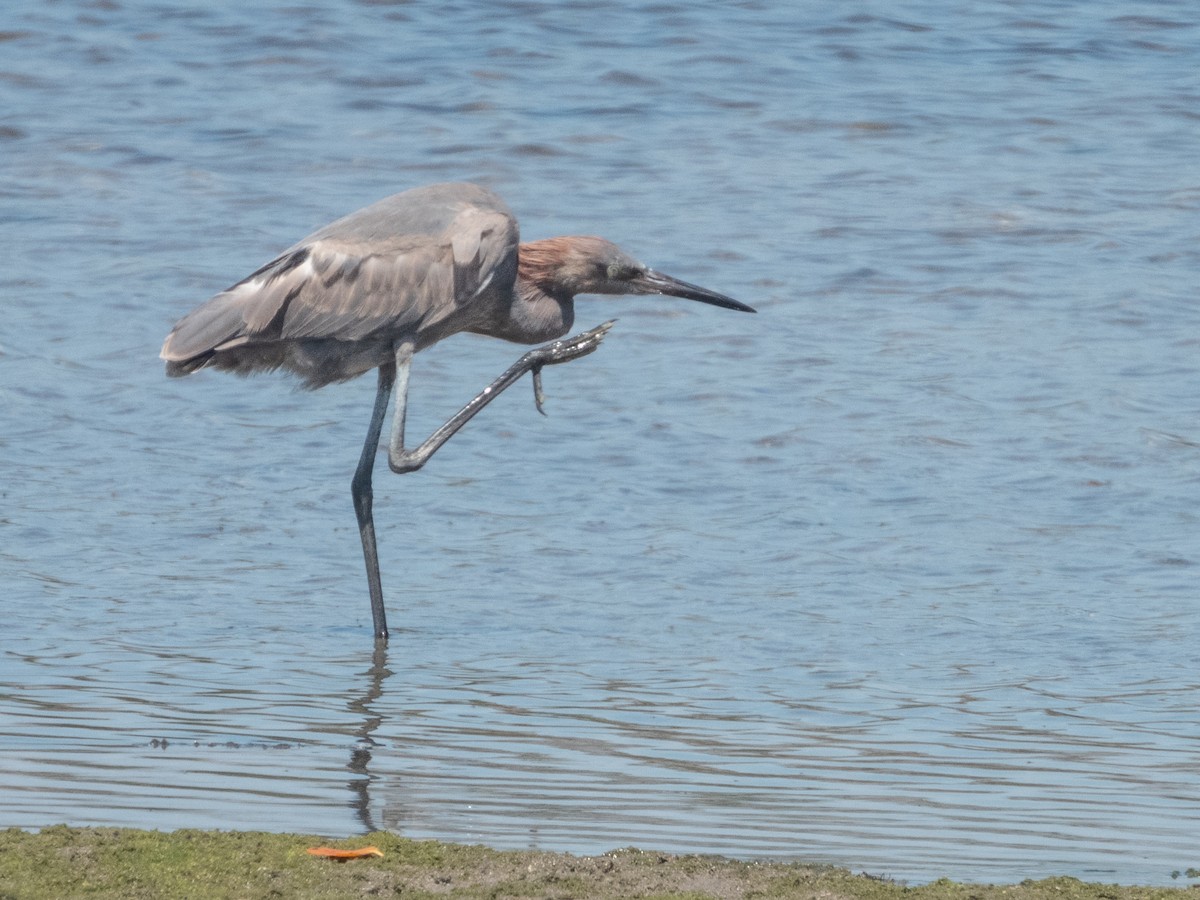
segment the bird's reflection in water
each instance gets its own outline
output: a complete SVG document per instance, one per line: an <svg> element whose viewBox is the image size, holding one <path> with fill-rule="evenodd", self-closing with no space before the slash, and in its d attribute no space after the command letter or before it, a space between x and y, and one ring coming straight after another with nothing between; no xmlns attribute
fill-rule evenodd
<svg viewBox="0 0 1200 900"><path fill-rule="evenodd" d="M385 680L393 674L387 666L387 646L385 641L377 640L371 658L371 666L364 674L366 678L366 688L361 696L349 702L348 708L351 713L361 718L361 723L355 732L357 740L347 767L352 775L347 784L354 797L352 805L365 833L379 830L373 818L370 791L375 778L370 771L373 750L377 745L373 735L379 727L383 719L373 708L375 701L381 696Z"/></svg>

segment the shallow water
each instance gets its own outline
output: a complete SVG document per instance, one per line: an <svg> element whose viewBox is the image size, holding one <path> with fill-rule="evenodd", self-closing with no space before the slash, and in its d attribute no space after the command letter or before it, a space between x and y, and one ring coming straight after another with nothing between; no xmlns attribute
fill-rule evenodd
<svg viewBox="0 0 1200 900"><path fill-rule="evenodd" d="M1197 381L1200 172L1195 163L1199 21L1187 3L936 4L908 19L891 5L455 4L321 3L264 10L226 3L189 11L144 2L29 2L10 4L0 31L0 303L0 610L0 825L92 824L297 830L339 835L383 826L413 836L590 852L622 845L824 861L908 879L1012 880L1053 874L1160 885L1196 861L1200 816L1196 579L1200 465ZM413 477L376 476L376 516L394 636L386 656L372 654L365 582L348 490L374 392L372 378L308 395L280 377L164 379L155 353L174 319L323 222L398 189L449 178L482 180L507 196L527 237L602 232L658 268L757 305L756 318L673 300L582 299L579 326L621 319L599 353L547 372L548 419L517 385ZM423 435L519 355L520 348L466 335L422 353L414 369L410 435Z"/></svg>

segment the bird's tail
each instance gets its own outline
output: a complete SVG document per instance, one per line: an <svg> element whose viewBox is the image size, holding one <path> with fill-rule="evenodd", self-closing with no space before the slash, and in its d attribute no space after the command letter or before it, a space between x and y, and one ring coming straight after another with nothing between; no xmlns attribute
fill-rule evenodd
<svg viewBox="0 0 1200 900"><path fill-rule="evenodd" d="M241 305L232 290L218 294L195 309L176 324L165 340L159 356L166 361L166 375L173 377L185 376L212 363L220 350L236 347L246 336L246 323Z"/></svg>

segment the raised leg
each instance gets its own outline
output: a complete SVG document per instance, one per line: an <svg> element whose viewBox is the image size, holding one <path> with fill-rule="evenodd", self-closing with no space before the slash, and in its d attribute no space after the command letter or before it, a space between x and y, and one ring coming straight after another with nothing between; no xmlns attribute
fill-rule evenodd
<svg viewBox="0 0 1200 900"><path fill-rule="evenodd" d="M542 412L543 397L540 374L543 366L558 364L582 357L594 351L614 324L612 320L586 332L533 349L525 354L417 447L410 450L404 447L404 412L406 404L407 369L412 353L402 345L396 352L397 366L401 369L389 450L389 465L393 472L401 474L420 469L445 442L497 396L527 372L533 372L536 406Z"/></svg>
<svg viewBox="0 0 1200 900"><path fill-rule="evenodd" d="M380 366L377 392L370 424L359 463L352 480L352 496L360 532L368 578L375 637L377 641L387 642L388 632L382 592L372 508L373 501L372 472L379 445L383 422L396 376L396 366L393 361Z"/></svg>
<svg viewBox="0 0 1200 900"><path fill-rule="evenodd" d="M595 350L614 323L609 321L587 332L533 349L525 354L416 448L409 450L404 447L404 436L409 374L414 347L410 341L397 345L393 361L380 366L378 387L370 425L360 460L352 481L352 495L359 526L367 572L376 640L386 642L388 637L372 511L372 471L390 395L395 386L396 398L389 448L389 465L393 472L401 474L417 470L456 432L497 396L527 372L533 372L536 405L541 412L543 397L540 374L544 366L562 363L587 355Z"/></svg>

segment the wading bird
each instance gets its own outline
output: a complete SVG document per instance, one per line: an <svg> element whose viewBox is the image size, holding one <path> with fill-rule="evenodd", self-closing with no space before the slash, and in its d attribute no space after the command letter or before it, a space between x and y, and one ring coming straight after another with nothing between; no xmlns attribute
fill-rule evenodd
<svg viewBox="0 0 1200 900"><path fill-rule="evenodd" d="M323 227L181 319L166 338L161 353L169 376L184 376L207 366L241 374L283 368L299 375L312 390L378 369L378 387L367 436L351 487L365 559L376 640L388 637L372 512L372 472L391 392L397 390L388 453L389 467L398 474L418 470L464 424L527 371L532 373L536 407L542 411L541 369L593 353L613 323L530 350L415 449L404 447L404 427L411 356L454 333L469 332L529 344L560 338L572 327L576 294L669 295L752 313L754 309L736 300L651 270L610 242L597 237L565 236L520 244L517 222L499 195L472 183L448 183L413 189L382 200Z"/></svg>

